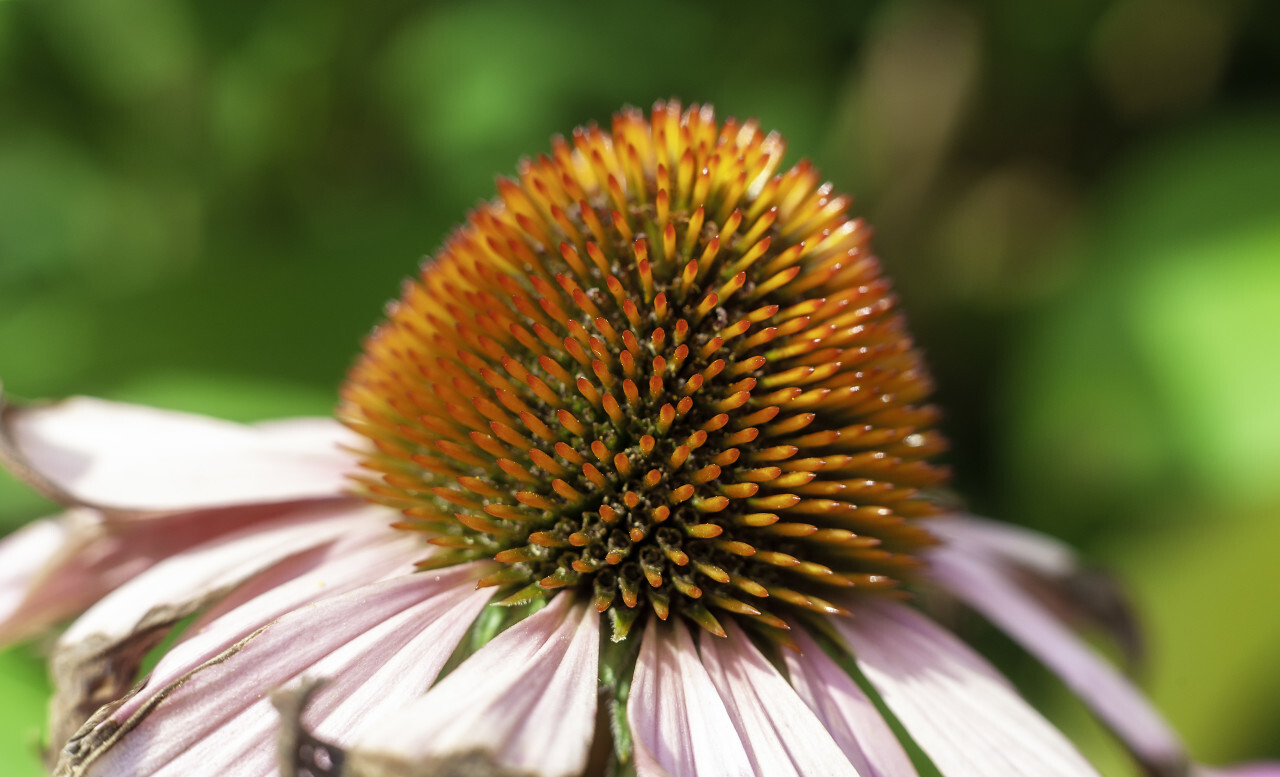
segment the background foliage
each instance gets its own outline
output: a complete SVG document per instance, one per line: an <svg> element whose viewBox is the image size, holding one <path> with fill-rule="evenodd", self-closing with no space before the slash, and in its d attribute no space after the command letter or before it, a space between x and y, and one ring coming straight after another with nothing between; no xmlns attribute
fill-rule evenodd
<svg viewBox="0 0 1280 777"><path fill-rule="evenodd" d="M26 398L86 393L244 419L329 411L344 371L386 299L519 156L547 149L549 135L663 96L715 103L722 115L754 116L789 137L793 160L809 155L840 189L856 193L937 372L959 490L975 510L1065 536L1129 583L1151 631L1145 684L1203 761L1280 755L1280 570L1280 400L1280 5L1246 0L996 0L968 5L924 0L788 7L750 2L607 4L493 2L348 4L307 0L202 3L161 0L9 0L0 4L0 368L10 394ZM38 645L0 653L0 759L9 775L34 775L45 687ZM970 623L1026 690L1081 739L1109 775L1132 773L1077 705L1016 649ZM52 510L6 478L0 481L0 529Z"/></svg>

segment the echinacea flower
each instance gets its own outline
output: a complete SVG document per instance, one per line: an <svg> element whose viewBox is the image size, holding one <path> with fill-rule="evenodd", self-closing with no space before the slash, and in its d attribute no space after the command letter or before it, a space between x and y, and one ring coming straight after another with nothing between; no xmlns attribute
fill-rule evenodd
<svg viewBox="0 0 1280 777"><path fill-rule="evenodd" d="M310 419L247 426L89 399L3 408L0 456L22 479L68 506L65 514L29 526L0 543L0 640L20 640L82 610L53 648L52 762L56 775L666 775L853 775L899 777L917 774L901 734L945 775L1091 776L1093 767L985 661L921 610L912 594L926 590L961 600L1010 634L1072 687L1154 776L1192 774L1179 740L1122 675L1083 644L1070 626L1099 615L1098 601L1074 595L1083 576L1069 549L1028 531L939 510L936 492L946 481L928 374L868 242L869 230L806 162L779 173L784 142L749 122L716 124L710 109L658 103L650 117L624 110L608 132L590 126L520 167L422 269L371 336L344 387L337 421ZM138 678L143 657L181 621L190 621L151 673Z"/></svg>

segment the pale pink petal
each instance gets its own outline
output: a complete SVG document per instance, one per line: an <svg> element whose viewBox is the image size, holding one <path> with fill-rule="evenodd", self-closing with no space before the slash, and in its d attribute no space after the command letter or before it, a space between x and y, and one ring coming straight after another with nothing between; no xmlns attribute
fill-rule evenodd
<svg viewBox="0 0 1280 777"><path fill-rule="evenodd" d="M319 557L319 550L346 536L375 538L393 534L380 525L386 509L372 507L339 509L337 502L330 506L318 504L279 523L247 529L174 555L119 586L73 623L58 641L52 662L55 693L51 708L51 738L64 742L95 709L120 697L132 684L142 657L163 638L173 623L213 603L253 577L283 564L303 571Z"/></svg>
<svg viewBox="0 0 1280 777"><path fill-rule="evenodd" d="M629 693L627 715L633 744L636 770L639 777L750 777L755 773L729 713L703 663L688 631L682 623L659 624L652 617L645 630Z"/></svg>
<svg viewBox="0 0 1280 777"><path fill-rule="evenodd" d="M0 644L28 638L51 625L86 608L106 594L168 556L252 526L266 526L309 520L318 502L299 502L273 505L254 505L158 515L142 520L118 520L94 510L77 507L57 517L33 523L0 541Z"/></svg>
<svg viewBox="0 0 1280 777"><path fill-rule="evenodd" d="M434 623L431 630L422 630L423 625L417 617L401 618L401 622L372 631L329 656L312 670L314 676L327 679L323 690L315 696L304 717L318 736L346 747L353 745L361 724L390 709L401 709L426 693L484 605L492 598L492 589L478 589L470 583L460 592L466 595L460 605ZM440 572L421 572L419 576L433 578L437 585L446 583L452 573L451 569ZM396 634L406 646L393 654L387 651L389 634ZM361 673L351 671L357 660L361 662ZM377 661L365 660L364 655L373 655ZM479 577L480 571L467 574Z"/></svg>
<svg viewBox="0 0 1280 777"><path fill-rule="evenodd" d="M64 645L80 642L94 635L117 638L144 628L150 614L179 602L196 601L207 602L220 597L253 575L292 555L330 543L350 532L377 527L383 511L378 508L344 507L315 507L308 511L307 520L294 520L247 529L167 558L113 591L88 610L70 626L59 642Z"/></svg>
<svg viewBox="0 0 1280 777"><path fill-rule="evenodd" d="M87 765L86 775L113 775L186 777L274 774L276 762L275 737L280 721L266 694L274 688L298 682L304 676L334 678L317 692L307 714L338 743L350 739L350 722L367 711L372 701L384 709L398 706L426 691L492 592L474 590L480 567L468 564L437 573L403 575L332 597L286 614L245 637L234 648L153 690L146 704L125 704L100 723L62 763L64 769Z"/></svg>
<svg viewBox="0 0 1280 777"><path fill-rule="evenodd" d="M354 458L338 446L351 438L336 422L310 421L307 425L245 426L199 416L87 398L74 398L51 404L5 407L0 418L0 461L40 490L63 502L126 511L167 511L218 507L250 503L281 502L341 496L345 487L344 476L354 468Z"/></svg>
<svg viewBox="0 0 1280 777"><path fill-rule="evenodd" d="M1280 763L1274 762L1258 762L1254 763L1215 768L1197 766L1192 769L1192 777L1280 777Z"/></svg>
<svg viewBox="0 0 1280 777"><path fill-rule="evenodd" d="M345 426L332 417L292 417L259 422L252 424L252 428L269 435L278 444L301 450L363 449L365 445L363 437Z"/></svg>
<svg viewBox="0 0 1280 777"><path fill-rule="evenodd" d="M859 772L844 755L823 724L804 703L788 683L754 646L740 628L731 622L727 625L728 637L720 638L704 632L700 641L702 661L732 720L756 773L773 777L858 777Z"/></svg>
<svg viewBox="0 0 1280 777"><path fill-rule="evenodd" d="M1158 713L1128 680L1022 590L997 567L957 549L943 547L930 554L930 569L934 579L1015 639L1056 673L1116 734L1141 762L1157 773L1178 774L1186 765L1185 752L1178 738Z"/></svg>
<svg viewBox="0 0 1280 777"><path fill-rule="evenodd" d="M792 685L800 697L818 717L849 760L862 774L874 777L917 777L917 772L896 736L873 703L842 668L801 628L793 628L790 634L802 652L784 651L783 656Z"/></svg>
<svg viewBox="0 0 1280 777"><path fill-rule="evenodd" d="M382 580L395 579L412 574L414 561L423 555L415 537L389 535L371 539L351 538L287 560L263 572L243 587L258 591L257 595L241 598L237 589L238 604L192 625L181 641L168 651L153 670L142 691L123 703L121 713L128 715L148 704L152 694L218 656L255 631L288 613ZM452 570L447 577L442 572L422 573L422 582L444 582L452 579Z"/></svg>
<svg viewBox="0 0 1280 777"><path fill-rule="evenodd" d="M929 531L944 541L942 549L953 549L973 557L979 557L1004 570L1007 576L1015 577L1026 593L1074 628L1093 627L1101 630L1121 647L1130 665L1136 665L1143 657L1143 640L1137 617L1122 588L1111 576L1083 564L1070 547L1056 539L1022 527L969 515L953 514L929 520Z"/></svg>
<svg viewBox="0 0 1280 777"><path fill-rule="evenodd" d="M349 764L413 764L425 774L433 764L442 773L459 764L489 763L494 767L544 777L577 777L585 768L596 719L599 636L599 617L595 610L561 594L545 608L498 635L412 705L361 723L355 747L348 754Z"/></svg>
<svg viewBox="0 0 1280 777"><path fill-rule="evenodd" d="M954 514L931 519L928 524L929 531L951 544L965 548L971 552L987 555L1036 570L1042 574L1053 577L1065 577L1073 574L1080 566L1074 550L1064 543L1047 535L1019 526L969 515Z"/></svg>
<svg viewBox="0 0 1280 777"><path fill-rule="evenodd" d="M72 566L77 554L86 549L100 534L94 515L88 511L70 511L66 515L29 524L0 541L0 643L15 641L31 635L88 604L99 591L81 592L79 586L69 587L60 586L61 579L54 572ZM94 579L75 574L79 582L92 586Z"/></svg>
<svg viewBox="0 0 1280 777"><path fill-rule="evenodd" d="M910 608L894 601L858 601L853 618L831 618L830 622L851 647L859 667L903 725L943 774L949 777L1096 777L1097 773L1057 730L1032 709L986 661L942 628Z"/></svg>

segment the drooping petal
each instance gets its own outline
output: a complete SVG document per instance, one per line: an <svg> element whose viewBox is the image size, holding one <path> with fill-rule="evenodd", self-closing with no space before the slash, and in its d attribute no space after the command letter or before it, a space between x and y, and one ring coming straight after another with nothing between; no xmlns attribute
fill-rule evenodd
<svg viewBox="0 0 1280 777"><path fill-rule="evenodd" d="M792 628L791 635L802 652L784 651L783 655L792 686L823 724L849 760L862 774L874 777L917 777L917 772L894 733L871 701L843 669L801 628Z"/></svg>
<svg viewBox="0 0 1280 777"><path fill-rule="evenodd" d="M315 505L309 513L292 515L282 523L250 528L179 553L151 567L114 590L78 618L60 638L52 660L55 694L51 709L51 735L55 742L67 739L96 709L121 697L133 682L141 659L177 621L217 601L238 586L260 574L286 563L297 575L316 562L318 550L346 536L386 536L377 519L386 511L371 507L354 509Z"/></svg>
<svg viewBox="0 0 1280 777"><path fill-rule="evenodd" d="M754 646L740 628L729 622L727 639L703 633L700 643L703 663L722 699L757 774L784 777L856 777L860 774L847 758L822 723L805 704L788 683Z"/></svg>
<svg viewBox="0 0 1280 777"><path fill-rule="evenodd" d="M687 628L680 622L659 625L656 618L650 618L645 630L628 698L627 716L634 748L635 765L639 777L751 777L754 773L745 748L715 685L704 666Z"/></svg>
<svg viewBox="0 0 1280 777"><path fill-rule="evenodd" d="M352 438L337 422L312 421L285 425L245 426L199 416L81 397L50 404L0 407L0 461L38 490L59 501L120 511L174 511L341 496L345 474L353 468L354 458L338 447Z"/></svg>
<svg viewBox="0 0 1280 777"><path fill-rule="evenodd" d="M256 505L157 515L143 520L118 520L94 510L78 507L56 517L35 522L0 540L0 644L28 638L56 622L84 610L106 594L163 559L225 535L233 534L254 525L264 527L306 520L313 514L314 502Z"/></svg>
<svg viewBox="0 0 1280 777"><path fill-rule="evenodd" d="M317 507L309 511L308 520L295 520L248 529L168 558L113 591L73 623L60 640L64 645L82 641L97 633L114 639L147 626L150 614L173 604L191 601L206 602L215 600L246 579L284 558L332 542L346 534L369 526L378 527L373 516L385 512L376 508L349 508ZM196 606L187 608L184 615L195 610Z"/></svg>
<svg viewBox="0 0 1280 777"><path fill-rule="evenodd" d="M947 777L1098 777L1096 772L1058 731L1033 710L985 660L942 628L910 608L894 601L859 601L853 618L834 618L830 621L851 647L860 668L919 745Z"/></svg>
<svg viewBox="0 0 1280 777"><path fill-rule="evenodd" d="M980 553L1031 568L1046 576L1065 577L1073 575L1080 565L1073 550L1063 542L1024 527L969 515L951 514L930 519L929 531L952 544L963 546L972 552Z"/></svg>
<svg viewBox="0 0 1280 777"><path fill-rule="evenodd" d="M333 741L344 744L350 739L351 723L368 712L371 705L395 707L426 691L492 592L475 590L474 581L481 573L477 565L466 565L431 574L407 574L331 597L288 613L253 632L222 653L161 685L154 677L141 704L134 698L97 724L63 760L60 770L83 769L86 776L189 777L274 774L276 760L274 740L279 721L267 692L307 677L333 678L318 691L307 715Z"/></svg>
<svg viewBox="0 0 1280 777"><path fill-rule="evenodd" d="M930 568L934 579L1016 640L1057 674L1102 720L1153 775L1176 775L1185 773L1187 758L1178 738L1159 714L1129 681L1009 578L1000 568L963 552L942 547L930 555Z"/></svg>
<svg viewBox="0 0 1280 777"><path fill-rule="evenodd" d="M0 541L0 643L20 640L82 608L109 589L111 583L83 573L85 565L76 561L101 533L94 515L89 511L77 510L58 517L29 524ZM63 585L69 578L74 584ZM64 570L66 574L54 574Z"/></svg>
<svg viewBox="0 0 1280 777"><path fill-rule="evenodd" d="M145 689L124 703L123 712L146 705L150 694L188 674L225 651L255 631L288 613L382 580L402 577L414 572L413 560L422 555L417 543L410 538L393 535L362 543L357 539L348 539L308 554L293 557L259 574L191 626L186 634L158 663L148 679ZM425 578L440 581L452 579L433 574Z"/></svg>
<svg viewBox="0 0 1280 777"><path fill-rule="evenodd" d="M1192 777L1280 777L1280 762L1257 762L1253 763L1214 768L1198 766L1191 771Z"/></svg>
<svg viewBox="0 0 1280 777"><path fill-rule="evenodd" d="M938 550L955 549L986 560L1018 579L1024 591L1073 627L1091 627L1099 629L1122 649L1130 666L1138 666L1144 654L1143 636L1135 613L1122 587L1104 571L1086 566L1069 546L1054 538L1027 528L970 515L954 514L930 519L929 531L945 542Z"/></svg>
<svg viewBox="0 0 1280 777"><path fill-rule="evenodd" d="M498 635L423 696L406 707L363 722L347 759L356 773L377 773L375 764L413 764L422 773L452 774L464 764L477 768L485 763L496 774L501 770L544 777L577 777L584 770L595 727L599 644L599 616L594 609L561 594L545 608Z"/></svg>

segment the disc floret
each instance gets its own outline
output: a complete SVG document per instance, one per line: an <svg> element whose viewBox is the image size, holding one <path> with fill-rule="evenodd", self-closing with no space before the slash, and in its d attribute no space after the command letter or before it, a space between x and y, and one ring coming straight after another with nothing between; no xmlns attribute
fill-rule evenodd
<svg viewBox="0 0 1280 777"><path fill-rule="evenodd" d="M476 209L389 309L387 320L369 337L344 389L341 418L373 443L359 487L368 498L404 511L399 528L423 531L438 548L424 567L492 557L503 565L481 584L510 588L503 601L517 603L561 589L577 591L614 616L615 637L624 636L640 613L682 614L718 634L725 613L784 629L779 613L791 607L840 614L833 592L890 588L909 574L930 534L913 520L934 512L919 490L943 482L946 472L928 461L944 447L928 397L931 382L867 242L870 232L806 161L777 175L785 144L750 122L717 124L709 107L658 103L649 121L635 109L617 114L610 133L592 125L553 143L552 153L520 164L518 180L499 180L497 199Z"/></svg>

